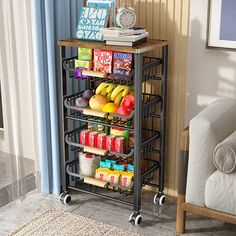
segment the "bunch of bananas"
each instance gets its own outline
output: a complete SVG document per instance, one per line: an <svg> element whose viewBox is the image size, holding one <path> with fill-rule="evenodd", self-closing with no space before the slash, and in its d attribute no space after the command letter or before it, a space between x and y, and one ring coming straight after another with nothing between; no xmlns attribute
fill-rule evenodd
<svg viewBox="0 0 236 236"><path fill-rule="evenodd" d="M134 92L133 88L125 85L117 85L109 83L102 82L97 88L95 92L97 93L95 94L100 94L107 97L110 100L108 101L112 101L118 106L120 106L123 100L124 96L127 96L125 95L130 94L134 96Z"/></svg>

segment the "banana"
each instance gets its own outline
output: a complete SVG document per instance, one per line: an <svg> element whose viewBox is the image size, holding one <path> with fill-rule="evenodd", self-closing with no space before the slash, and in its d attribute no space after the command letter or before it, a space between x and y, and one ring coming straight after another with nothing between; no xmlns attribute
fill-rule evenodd
<svg viewBox="0 0 236 236"><path fill-rule="evenodd" d="M107 97L110 102L111 100L111 96L112 92L111 92L107 94Z"/></svg>
<svg viewBox="0 0 236 236"><path fill-rule="evenodd" d="M123 97L122 95L123 91L121 91L116 97L114 101L114 105L115 104L118 106L120 106L120 103Z"/></svg>
<svg viewBox="0 0 236 236"><path fill-rule="evenodd" d="M124 89L128 86L122 85L118 85L113 91L111 95L111 100L114 101L116 97L121 91L126 90Z"/></svg>
<svg viewBox="0 0 236 236"><path fill-rule="evenodd" d="M115 84L109 84L109 86L107 88L106 92L109 93L113 91L116 86Z"/></svg>
<svg viewBox="0 0 236 236"><path fill-rule="evenodd" d="M127 86L126 87L123 92L122 95L123 97L129 93L132 88Z"/></svg>
<svg viewBox="0 0 236 236"><path fill-rule="evenodd" d="M106 96L107 96L107 91L106 93L107 87L104 87L100 93L101 95Z"/></svg>
<svg viewBox="0 0 236 236"><path fill-rule="evenodd" d="M110 85L108 83L102 82L97 88L95 92L97 94L101 93L101 92L103 89L108 87Z"/></svg>

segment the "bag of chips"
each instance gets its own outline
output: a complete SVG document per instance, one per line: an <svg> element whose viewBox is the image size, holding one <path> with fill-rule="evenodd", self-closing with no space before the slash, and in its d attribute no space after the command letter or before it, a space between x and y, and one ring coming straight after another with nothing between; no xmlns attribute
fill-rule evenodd
<svg viewBox="0 0 236 236"><path fill-rule="evenodd" d="M107 181L108 181L109 170L105 168L98 168L96 171L95 178L100 180Z"/></svg>
<svg viewBox="0 0 236 236"><path fill-rule="evenodd" d="M119 184L120 176L120 172L118 171L112 171L110 170L108 175L108 179L107 181L111 184ZM118 187L109 186L108 184L108 188L111 189L118 190Z"/></svg>
<svg viewBox="0 0 236 236"><path fill-rule="evenodd" d="M129 187L131 185L134 174L133 172L121 172L120 183L121 185L125 187ZM129 191L132 189L127 190Z"/></svg>

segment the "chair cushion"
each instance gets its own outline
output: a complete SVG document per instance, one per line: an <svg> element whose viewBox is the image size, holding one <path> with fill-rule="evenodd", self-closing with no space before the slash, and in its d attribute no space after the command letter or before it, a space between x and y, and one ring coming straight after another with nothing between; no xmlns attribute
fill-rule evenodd
<svg viewBox="0 0 236 236"><path fill-rule="evenodd" d="M208 178L216 169L212 160L213 153L215 148L217 144L221 142L232 133L236 130L236 100L228 98L217 100L217 101L209 105L201 112L190 121L189 129L190 131L189 158L188 173L187 177L186 198L186 202L189 203L201 206L205 206L205 188L206 182Z"/></svg>
<svg viewBox="0 0 236 236"><path fill-rule="evenodd" d="M215 151L214 149L213 160L214 164L217 169L224 173L229 174L235 171L236 169L236 131L228 137L216 146Z"/></svg>
<svg viewBox="0 0 236 236"><path fill-rule="evenodd" d="M233 173L229 175L230 174L225 174L221 172L217 169L208 179L206 183L205 197L206 205L207 207L220 211L231 214L236 215L236 172Z"/></svg>

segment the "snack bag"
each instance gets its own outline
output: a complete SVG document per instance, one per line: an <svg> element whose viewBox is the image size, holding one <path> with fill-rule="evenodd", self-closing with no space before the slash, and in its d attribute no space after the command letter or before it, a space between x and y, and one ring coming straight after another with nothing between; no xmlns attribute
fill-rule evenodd
<svg viewBox="0 0 236 236"><path fill-rule="evenodd" d="M92 61L85 61L79 60L75 60L75 67L76 69L87 70L91 70L92 68ZM76 71L75 74L76 77L81 77L82 75L80 71ZM91 78L88 76L83 76L83 78Z"/></svg>
<svg viewBox="0 0 236 236"><path fill-rule="evenodd" d="M128 172L134 172L134 165L128 164Z"/></svg>
<svg viewBox="0 0 236 236"><path fill-rule="evenodd" d="M100 161L100 168L104 168L109 169L111 168L111 163L109 162Z"/></svg>
<svg viewBox="0 0 236 236"><path fill-rule="evenodd" d="M125 187L127 187L131 185L134 174L133 172L122 172L121 175L120 180L120 184ZM130 191L131 191L131 189L127 190Z"/></svg>
<svg viewBox="0 0 236 236"><path fill-rule="evenodd" d="M94 71L104 72L107 73L111 73L112 71L112 51L108 50L106 50L94 49Z"/></svg>
<svg viewBox="0 0 236 236"><path fill-rule="evenodd" d="M100 180L107 181L108 181L108 176L109 170L104 168L98 168L96 171L95 178Z"/></svg>
<svg viewBox="0 0 236 236"><path fill-rule="evenodd" d="M125 169L125 165L121 164L113 164L114 171L124 171Z"/></svg>
<svg viewBox="0 0 236 236"><path fill-rule="evenodd" d="M81 60L88 61L92 61L92 49L88 48L78 48L78 59Z"/></svg>
<svg viewBox="0 0 236 236"><path fill-rule="evenodd" d="M92 131L90 130L92 130L100 132L105 132L103 133L109 134L110 132L110 127L106 126L105 124L109 122L104 120L98 119L90 119L88 120L102 122L104 123L104 125L98 124L100 125L96 124L95 124L91 122L91 124L89 121L88 126L88 130Z"/></svg>
<svg viewBox="0 0 236 236"><path fill-rule="evenodd" d="M120 172L118 171L109 171L108 178L108 182L112 184L119 184L120 176ZM118 190L118 187L109 186L108 184L108 188L111 189Z"/></svg>
<svg viewBox="0 0 236 236"><path fill-rule="evenodd" d="M126 53L114 52L113 61L113 73L115 74L126 75L126 76L130 75L132 67L132 54L128 53Z"/></svg>

